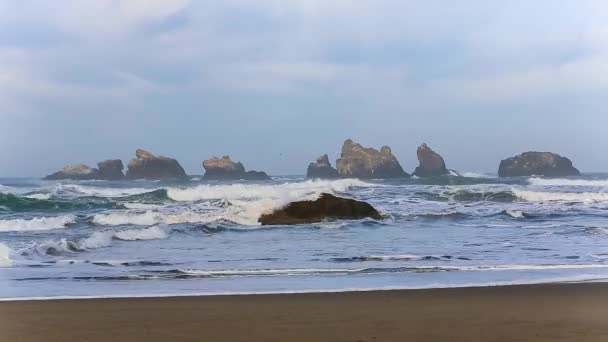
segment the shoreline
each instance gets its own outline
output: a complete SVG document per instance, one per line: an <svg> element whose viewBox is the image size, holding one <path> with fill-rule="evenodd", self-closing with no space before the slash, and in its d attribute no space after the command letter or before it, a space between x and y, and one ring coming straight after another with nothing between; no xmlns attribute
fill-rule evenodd
<svg viewBox="0 0 608 342"><path fill-rule="evenodd" d="M329 341L547 341L608 341L608 283L563 283L557 284L518 285L432 289L390 290L355 292L166 297L146 298L66 299L0 302L0 341L53 341L57 340L116 341Z"/></svg>

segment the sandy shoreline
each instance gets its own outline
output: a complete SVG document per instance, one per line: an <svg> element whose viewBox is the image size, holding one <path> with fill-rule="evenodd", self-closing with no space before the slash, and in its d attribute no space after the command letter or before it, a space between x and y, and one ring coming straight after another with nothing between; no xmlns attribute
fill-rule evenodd
<svg viewBox="0 0 608 342"><path fill-rule="evenodd" d="M468 288L301 294L193 297L94 299L0 302L0 341L279 341L544 341L608 341L608 284L598 283L581 284L558 284Z"/></svg>

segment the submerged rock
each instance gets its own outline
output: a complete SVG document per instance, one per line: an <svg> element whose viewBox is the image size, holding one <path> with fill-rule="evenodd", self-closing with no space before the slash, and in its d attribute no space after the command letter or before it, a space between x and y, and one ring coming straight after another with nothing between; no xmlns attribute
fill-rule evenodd
<svg viewBox="0 0 608 342"><path fill-rule="evenodd" d="M425 142L417 149L417 157L419 161L419 166L415 169L414 174L415 176L424 178L427 177L433 177L437 176L448 175L449 172L441 155L432 150Z"/></svg>
<svg viewBox="0 0 608 342"><path fill-rule="evenodd" d="M231 160L229 156L226 155L221 158L214 157L210 159L203 161L203 167L205 170L204 179L223 180L238 180L242 179L247 180L267 180L271 178L264 172L260 171L251 171L245 172L245 168L241 162L235 162Z"/></svg>
<svg viewBox="0 0 608 342"><path fill-rule="evenodd" d="M337 160L336 165L339 176L345 178L394 178L409 177L409 174L404 171L396 157L392 153L390 147L384 145L379 151L372 148L366 148L349 139L344 142L342 149L341 158Z"/></svg>
<svg viewBox="0 0 608 342"><path fill-rule="evenodd" d="M320 222L326 220L349 219L359 219L366 218L381 219L380 213L368 203L351 199L337 197L327 193L323 193L317 200L311 201L301 201L293 202L281 209L276 210L269 214L262 214L258 220L262 225L285 225L311 223Z"/></svg>
<svg viewBox="0 0 608 342"><path fill-rule="evenodd" d="M126 177L130 179L148 179L155 180L169 178L182 178L186 177L186 173L180 164L175 159L162 156L157 156L147 151L140 149L136 150L136 158L129 160Z"/></svg>
<svg viewBox="0 0 608 342"><path fill-rule="evenodd" d="M307 171L307 178L315 178L330 179L334 179L339 177L338 171L332 167L327 154L322 155L324 156L319 157L316 161L309 164Z"/></svg>
<svg viewBox="0 0 608 342"><path fill-rule="evenodd" d="M506 159L501 161L498 173L500 177L539 176L556 177L575 176L580 175L580 171L574 167L571 160L554 153L546 152L526 152L520 155Z"/></svg>
<svg viewBox="0 0 608 342"><path fill-rule="evenodd" d="M70 165L66 166L61 170L45 177L44 179L51 180L61 180L65 179L78 180L86 180L99 179L99 173L98 169L89 167L89 166L82 164L78 164L76 165Z"/></svg>
<svg viewBox="0 0 608 342"><path fill-rule="evenodd" d="M123 170L124 168L123 162L119 159L115 159L111 160L106 160L98 163L98 174L101 179L114 180L120 180L124 178Z"/></svg>

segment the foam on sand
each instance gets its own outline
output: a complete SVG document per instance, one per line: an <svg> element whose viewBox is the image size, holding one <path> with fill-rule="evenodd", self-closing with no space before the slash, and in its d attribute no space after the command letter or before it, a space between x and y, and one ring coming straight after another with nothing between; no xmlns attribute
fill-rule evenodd
<svg viewBox="0 0 608 342"><path fill-rule="evenodd" d="M0 232L19 231L38 231L60 229L65 228L69 224L76 223L76 217L73 215L64 215L66 216L50 217L42 217L30 219L22 219L0 220Z"/></svg>

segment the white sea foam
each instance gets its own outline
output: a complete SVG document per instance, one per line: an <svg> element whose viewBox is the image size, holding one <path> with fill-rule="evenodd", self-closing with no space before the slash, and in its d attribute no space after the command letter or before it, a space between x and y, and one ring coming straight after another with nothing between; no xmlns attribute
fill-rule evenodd
<svg viewBox="0 0 608 342"><path fill-rule="evenodd" d="M292 198L325 192L343 192L355 187L369 187L375 185L355 179L333 180L335 181L317 180L310 180L302 182L288 183L274 185L262 184L242 184L220 185L200 185L196 187L188 188L168 188L168 196L175 201L196 201L218 199L234 200L235 199L252 199L273 198L278 199L287 197Z"/></svg>
<svg viewBox="0 0 608 342"><path fill-rule="evenodd" d="M5 244L1 242L0 243L0 267L8 267L12 265L13 264L13 260L11 259L12 249Z"/></svg>
<svg viewBox="0 0 608 342"><path fill-rule="evenodd" d="M608 180L594 180L572 179L550 179L536 178L537 177L528 179L528 183L532 185L545 186L573 186L596 187L608 187Z"/></svg>
<svg viewBox="0 0 608 342"><path fill-rule="evenodd" d="M32 198L30 199L46 200L50 199L52 195L49 193L35 193L33 194L26 195L23 197Z"/></svg>
<svg viewBox="0 0 608 342"><path fill-rule="evenodd" d="M523 211L517 210L505 210L505 213L511 217L514 218L523 218L525 217L525 213Z"/></svg>
<svg viewBox="0 0 608 342"><path fill-rule="evenodd" d="M30 219L22 219L0 220L0 232L17 231L37 231L59 229L65 228L69 224L76 222L76 217L73 215L64 215L66 216L50 217L42 217Z"/></svg>
<svg viewBox="0 0 608 342"><path fill-rule="evenodd" d="M159 189L137 188L104 188L80 185L76 184L59 184L51 191L56 194L67 193L72 193L76 195L94 196L105 197L120 197L141 194Z"/></svg>
<svg viewBox="0 0 608 342"><path fill-rule="evenodd" d="M128 225L153 225L159 223L162 219L161 215L158 212L147 211L142 213L138 212L126 212L106 214L98 214L94 215L93 219L93 223L99 225L109 226Z"/></svg>
<svg viewBox="0 0 608 342"><path fill-rule="evenodd" d="M157 226L147 228L143 229L134 229L115 232L113 236L118 239L127 241L140 240L166 239L169 235L168 230Z"/></svg>
<svg viewBox="0 0 608 342"><path fill-rule="evenodd" d="M496 177L485 173L469 172L460 172L460 176L470 178L496 178Z"/></svg>
<svg viewBox="0 0 608 342"><path fill-rule="evenodd" d="M561 201L570 202L577 202L588 203L600 201L608 201L608 193L600 192L584 192L580 193L564 192L541 192L515 189L513 192L515 196L526 201L539 202Z"/></svg>

